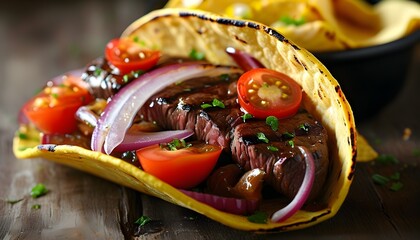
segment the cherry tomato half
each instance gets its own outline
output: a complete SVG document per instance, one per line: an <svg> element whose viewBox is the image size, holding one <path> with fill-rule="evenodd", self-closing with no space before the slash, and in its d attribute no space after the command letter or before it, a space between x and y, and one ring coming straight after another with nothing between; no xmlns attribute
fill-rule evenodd
<svg viewBox="0 0 420 240"><path fill-rule="evenodd" d="M82 79L69 75L65 75L62 83L55 85L51 82L38 94L26 103L23 107L23 112L29 120L31 122L41 131L48 134L59 133L63 134L74 132L77 128L77 121L74 115L78 108L89 103L93 99L86 87Z"/></svg>
<svg viewBox="0 0 420 240"><path fill-rule="evenodd" d="M132 71L142 70L145 71L155 66L158 61L160 57L160 52L156 51L148 50L141 48L140 44L129 38L112 39L106 46L105 53L105 58L114 66L119 69L121 75L129 73Z"/></svg>
<svg viewBox="0 0 420 240"><path fill-rule="evenodd" d="M169 150L165 147L161 147L160 145L155 145L143 148L136 151L138 157L142 167L145 171L167 183L177 188L188 189L196 186L207 178L213 169L222 150L220 146L205 144L200 144L176 150Z"/></svg>
<svg viewBox="0 0 420 240"><path fill-rule="evenodd" d="M299 109L302 98L302 91L300 86L295 81L285 74L273 70L262 68L257 68L246 72L239 78L237 85L238 97L239 103L243 109L252 115L257 118L265 118L269 116L274 116L278 118L285 118L294 115L297 111Z"/></svg>

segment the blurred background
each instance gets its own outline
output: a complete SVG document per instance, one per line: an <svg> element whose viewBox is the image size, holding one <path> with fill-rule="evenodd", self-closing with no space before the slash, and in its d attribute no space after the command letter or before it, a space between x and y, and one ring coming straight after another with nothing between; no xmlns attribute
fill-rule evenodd
<svg viewBox="0 0 420 240"><path fill-rule="evenodd" d="M65 0L61 1L45 0L38 1L3 1L0 10L0 77L1 87L6 89L5 94L0 94L0 122L2 126L15 126L17 112L16 105L20 106L31 97L51 78L69 70L80 68L95 58L103 54L104 47L111 38L118 37L129 24L151 10L163 7L166 1L160 0L149 1L145 0ZM32 82L31 86L38 86L38 89L29 88L24 85L28 82ZM18 101L18 103L11 105L9 101Z"/></svg>

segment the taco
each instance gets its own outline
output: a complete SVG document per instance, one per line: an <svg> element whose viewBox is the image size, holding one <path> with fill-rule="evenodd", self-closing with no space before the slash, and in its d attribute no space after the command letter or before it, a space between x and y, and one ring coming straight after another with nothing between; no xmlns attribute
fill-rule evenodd
<svg viewBox="0 0 420 240"><path fill-rule="evenodd" d="M268 232L301 229L318 223L334 216L344 201L352 181L356 162L356 130L352 111L339 85L329 72L312 54L296 45L271 28L256 22L236 20L197 10L161 9L150 13L131 24L123 33L120 39L111 41L106 47L105 58L99 58L79 72L66 73L59 84L49 83L42 96L57 105L64 104L70 97L57 98L56 94L67 92L77 100L69 104L84 123L73 129L75 123L69 123L48 117L46 127L35 124L28 113L35 108L27 106L32 102L41 110L43 101L30 100L22 109L30 121L23 121L14 141L14 153L19 158L42 157L98 176L197 212L233 228L250 231ZM170 171L160 175L153 170L153 164L160 170L168 170L169 162L156 163L161 158L176 159L179 152L188 165L172 164L178 173L173 181ZM267 214L262 223L251 220L256 212ZM139 65L133 64L132 56L145 60ZM151 170L146 170L147 160L154 159ZM54 121L62 123L61 127L50 129ZM155 128L168 130L155 132ZM275 107L263 107L268 103ZM129 54L122 58L121 52ZM60 106L61 115L66 115ZM141 149L132 151L133 146ZM128 57L130 64L123 60ZM198 187L201 192L193 191Z"/></svg>

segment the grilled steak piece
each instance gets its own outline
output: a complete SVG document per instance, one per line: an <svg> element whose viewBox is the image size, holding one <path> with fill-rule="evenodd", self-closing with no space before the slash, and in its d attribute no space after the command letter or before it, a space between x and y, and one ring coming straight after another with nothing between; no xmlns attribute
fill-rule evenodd
<svg viewBox="0 0 420 240"><path fill-rule="evenodd" d="M89 85L91 94L96 98L108 99L114 95L125 85L142 74L142 71L136 71L123 75L120 74L118 69L112 65L103 57L99 57L87 65L85 72L82 76L82 79ZM169 58L164 55L159 61L159 63L153 68L158 68L165 65L181 63L191 61L193 60L181 57L173 57Z"/></svg>
<svg viewBox="0 0 420 240"><path fill-rule="evenodd" d="M231 133L233 128L241 121L240 117L243 115L236 100L236 79L240 76L236 74L234 75L224 75L217 77L210 78L208 77L189 80L177 85L169 87L151 97L140 112L143 119L156 122L159 126L165 129L187 129L194 130L197 139L202 140L211 144L218 144L228 151L230 147ZM224 108L217 107L201 108L204 103L211 104L215 98L224 104Z"/></svg>
<svg viewBox="0 0 420 240"><path fill-rule="evenodd" d="M327 176L328 164L327 132L319 122L312 118L312 116L305 111L301 111L291 118L279 120L279 129L275 132L264 121L258 120L251 120L246 123L238 125L234 130L231 149L233 158L246 170L257 168L263 169L267 173L265 181L276 190L291 198L297 193L303 179L305 172L305 164L299 150L295 146L305 146L313 155L315 161L316 171L316 175L311 194L311 198L315 197L321 190ZM262 132L268 140L268 144L258 139L257 134Z"/></svg>
<svg viewBox="0 0 420 240"><path fill-rule="evenodd" d="M109 65L107 61L102 57L96 59L90 63L87 67L85 72L82 77L82 78L90 87L91 94L96 98L100 98L107 99L113 96L121 87L127 83L123 76L119 74L118 70Z"/></svg>
<svg viewBox="0 0 420 240"><path fill-rule="evenodd" d="M266 171L266 182L279 192L290 198L295 195L302 182L305 170L305 164L298 149L293 146L301 145L307 147L312 153L315 159L316 169L316 178L311 194L311 198L315 197L321 190L326 178L328 167L328 161L327 134L322 125L303 110L291 118L280 120L278 130L274 131L262 120L254 119L244 122L242 118L243 114L237 101L236 80L239 76L222 76L215 78L204 78L188 80L178 85L168 87L151 97L141 110L140 114L145 120L154 121L164 129L189 129L194 130L197 139L213 144L218 144L231 153L233 160L242 166L246 170L260 168ZM211 107L203 109L201 105L205 103L212 103L213 99L217 99L224 103L225 107ZM268 144L258 140L257 133L264 133L269 142ZM278 151L269 150L268 146L276 147Z"/></svg>

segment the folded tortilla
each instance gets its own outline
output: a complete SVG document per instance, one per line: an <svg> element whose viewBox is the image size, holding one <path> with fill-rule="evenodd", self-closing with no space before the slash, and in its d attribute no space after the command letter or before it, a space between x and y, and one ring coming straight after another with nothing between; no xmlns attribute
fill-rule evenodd
<svg viewBox="0 0 420 240"><path fill-rule="evenodd" d="M329 139L328 145L330 153L331 164L324 192L320 199L322 204L315 210L300 210L293 216L282 222L252 223L246 217L220 211L189 197L173 187L129 163L114 157L79 147L66 145L39 145L37 131L27 126L22 126L28 137L23 139L16 136L14 140L14 153L19 158L30 158L41 157L87 172L186 208L193 210L230 227L243 230L263 232L284 231L299 229L316 224L332 217L336 214L346 197L353 179L356 162L356 145L357 133L352 111L339 85L329 72L312 54L296 45L271 28L256 22L229 19L204 11L175 9L161 9L150 13L131 24L123 33L124 37L136 37L147 46L160 50L163 54L187 57L192 49L205 54L207 60L215 64L236 65L225 51L226 47L232 47L252 55L268 68L282 72L293 78L301 85L304 92L302 105L327 128ZM264 209L278 210L279 206L262 202Z"/></svg>

